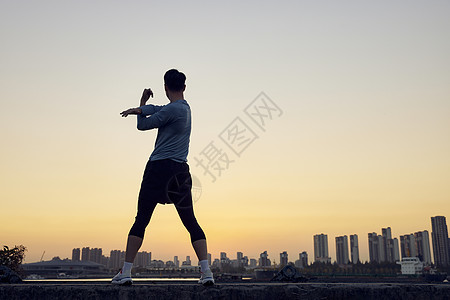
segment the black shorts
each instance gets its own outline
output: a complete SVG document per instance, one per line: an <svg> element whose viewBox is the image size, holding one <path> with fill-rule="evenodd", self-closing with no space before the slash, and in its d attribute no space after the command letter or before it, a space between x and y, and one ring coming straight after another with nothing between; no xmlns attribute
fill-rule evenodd
<svg viewBox="0 0 450 300"><path fill-rule="evenodd" d="M192 206L192 198L191 193L192 181L188 164L174 161L170 159L163 159L165 160L148 161L144 173L139 196L139 200L150 204L151 202L155 203L166 204L171 203L183 206L185 205Z"/></svg>
<svg viewBox="0 0 450 300"><path fill-rule="evenodd" d="M192 180L187 163L181 163L169 159L153 161L148 162L145 169L138 201L138 209L134 224L130 230L129 235L144 238L145 230L158 203L164 204L173 203L184 225L190 234L192 242L206 238L202 229L199 225L195 217L193 209L191 192Z"/></svg>

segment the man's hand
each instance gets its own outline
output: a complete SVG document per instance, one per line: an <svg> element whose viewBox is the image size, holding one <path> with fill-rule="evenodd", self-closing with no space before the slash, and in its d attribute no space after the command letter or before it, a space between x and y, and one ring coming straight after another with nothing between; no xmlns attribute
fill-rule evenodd
<svg viewBox="0 0 450 300"><path fill-rule="evenodd" d="M124 111L120 113L122 117L127 117L129 115L137 115L142 113L142 110L139 108L131 108L129 109Z"/></svg>
<svg viewBox="0 0 450 300"><path fill-rule="evenodd" d="M153 97L153 93L151 89L149 87L148 89L144 89L140 102L140 106L144 106L150 97Z"/></svg>

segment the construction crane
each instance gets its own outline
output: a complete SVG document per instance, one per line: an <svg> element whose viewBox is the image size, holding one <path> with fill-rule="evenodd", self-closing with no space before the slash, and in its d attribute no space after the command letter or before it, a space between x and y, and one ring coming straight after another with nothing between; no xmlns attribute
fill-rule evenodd
<svg viewBox="0 0 450 300"><path fill-rule="evenodd" d="M41 257L40 262L44 261L43 260L44 255L45 253L45 249Z"/></svg>

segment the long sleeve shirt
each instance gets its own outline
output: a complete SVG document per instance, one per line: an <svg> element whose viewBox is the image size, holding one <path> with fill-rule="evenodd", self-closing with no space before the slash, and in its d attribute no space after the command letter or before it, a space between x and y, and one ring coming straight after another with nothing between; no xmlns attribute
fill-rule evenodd
<svg viewBox="0 0 450 300"><path fill-rule="evenodd" d="M186 162L189 149L190 136L191 130L191 112L190 107L186 100L178 100L162 106L152 105L141 106L142 113L137 116L137 126L138 130L148 130L158 128L158 132L154 149L150 157L151 161L166 159L171 159L178 162Z"/></svg>

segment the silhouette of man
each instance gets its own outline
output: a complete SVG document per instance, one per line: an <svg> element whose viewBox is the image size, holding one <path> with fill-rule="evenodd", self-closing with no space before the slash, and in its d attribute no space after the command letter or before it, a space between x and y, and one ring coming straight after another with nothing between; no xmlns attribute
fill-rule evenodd
<svg viewBox="0 0 450 300"><path fill-rule="evenodd" d="M158 127L158 132L154 149L146 166L143 177L139 194L137 213L134 223L129 232L127 241L125 262L121 270L112 280L112 284L127 285L132 284L131 273L132 264L143 240L145 229L157 204L173 203L184 225L190 234L191 241L201 267L201 276L199 282L204 285L214 285L213 275L209 267L207 257L207 244L205 235L194 216L191 191L192 181L187 162L191 128L191 115L190 106L184 98L186 76L174 68L165 73L164 78L165 93L170 102L165 106L145 105L149 98L154 96L151 89L144 89L140 102L140 107L132 108L121 112L121 116L137 115L137 130L150 130Z"/></svg>

